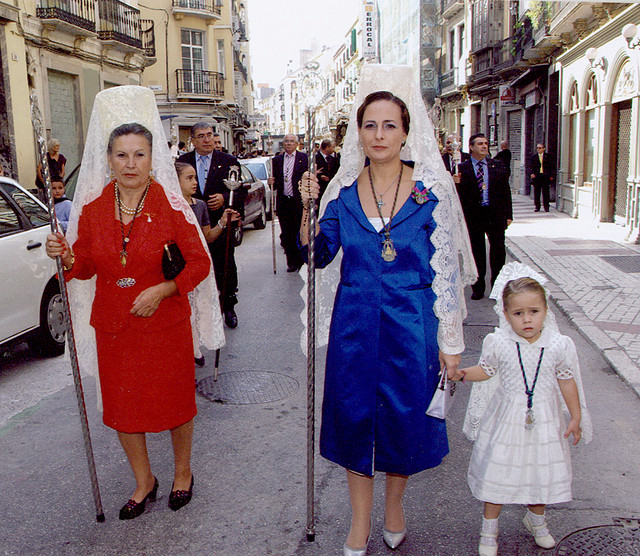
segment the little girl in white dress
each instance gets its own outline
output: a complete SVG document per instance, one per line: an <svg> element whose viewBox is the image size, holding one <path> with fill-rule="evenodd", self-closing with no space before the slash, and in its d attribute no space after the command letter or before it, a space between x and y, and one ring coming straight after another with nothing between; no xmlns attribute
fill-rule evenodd
<svg viewBox="0 0 640 556"><path fill-rule="evenodd" d="M485 502L479 550L481 556L497 555L498 518L503 504L525 504L529 506L522 522L540 547L549 548L555 546L555 540L548 531L545 518L545 505L570 501L572 476L568 437L573 434L573 444L577 444L583 434L587 443L591 437L591 423L585 406L575 345L570 338L559 333L553 314L548 309L544 278L519 262L504 265L490 296L497 301L496 310L500 317L500 326L485 338L479 365L462 370L467 381L485 381L497 374L495 379L474 385L463 430L470 439L475 440L468 473L468 482L474 497ZM568 408L570 420L566 426L561 405L561 397Z"/></svg>

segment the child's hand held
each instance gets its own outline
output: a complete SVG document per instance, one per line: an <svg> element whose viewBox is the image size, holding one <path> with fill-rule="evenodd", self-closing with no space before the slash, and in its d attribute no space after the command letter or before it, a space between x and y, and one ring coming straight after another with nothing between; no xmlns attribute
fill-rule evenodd
<svg viewBox="0 0 640 556"><path fill-rule="evenodd" d="M563 438L567 439L572 433L574 438L573 445L577 445L581 438L582 432L579 419L577 420L572 419L569 423Z"/></svg>

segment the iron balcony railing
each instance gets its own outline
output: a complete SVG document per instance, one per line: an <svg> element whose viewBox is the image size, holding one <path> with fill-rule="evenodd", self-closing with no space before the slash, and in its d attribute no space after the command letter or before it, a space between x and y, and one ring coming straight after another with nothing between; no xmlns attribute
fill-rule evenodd
<svg viewBox="0 0 640 556"><path fill-rule="evenodd" d="M56 19L70 24L91 32L96 32L95 4L94 0L40 0L40 7L36 9L36 14L39 19Z"/></svg>
<svg viewBox="0 0 640 556"><path fill-rule="evenodd" d="M440 92L444 92L454 86L455 82L455 68L450 70L439 76L439 82Z"/></svg>
<svg viewBox="0 0 640 556"><path fill-rule="evenodd" d="M140 49L142 48L142 42L140 36L140 11L127 5L118 0L101 0L98 2L99 10L99 23L98 38L102 40L113 40Z"/></svg>
<svg viewBox="0 0 640 556"><path fill-rule="evenodd" d="M234 64L236 68L240 71L243 77L245 82L248 83L248 73L247 69L242 61L240 57L240 53L236 50L234 48Z"/></svg>
<svg viewBox="0 0 640 556"><path fill-rule="evenodd" d="M155 58L156 56L155 42L154 25L154 21L147 19L140 19L140 36L142 48L146 56L150 58Z"/></svg>
<svg viewBox="0 0 640 556"><path fill-rule="evenodd" d="M220 98L224 98L224 76L220 73L203 70L192 70L176 69L177 87L177 94L190 94L207 96Z"/></svg>
<svg viewBox="0 0 640 556"><path fill-rule="evenodd" d="M215 2L215 6L213 0L172 0L172 6L177 8L181 8L197 10L211 13L221 17L221 8L218 2Z"/></svg>

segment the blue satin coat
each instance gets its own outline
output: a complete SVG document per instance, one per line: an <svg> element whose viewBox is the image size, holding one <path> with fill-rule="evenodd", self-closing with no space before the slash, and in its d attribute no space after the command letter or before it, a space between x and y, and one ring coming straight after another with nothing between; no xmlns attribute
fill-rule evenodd
<svg viewBox="0 0 640 556"><path fill-rule="evenodd" d="M437 200L432 192L425 204L418 204L411 195L393 218L390 233L398 256L391 262L384 261L381 256L384 234L376 232L364 213L354 184L342 189L338 198L330 202L320 222L321 230L316 240L316 265L322 267L330 263L341 247L343 251L340 283L337 290L332 317L328 346L320 441L320 452L326 458L355 472L370 475L377 471L408 475L439 465L448 451L445 422L425 415L437 384L439 369L437 334L438 321L433 310L435 298L431 288L434 274L429 262L435 250L430 239L436 225L432 216Z"/></svg>

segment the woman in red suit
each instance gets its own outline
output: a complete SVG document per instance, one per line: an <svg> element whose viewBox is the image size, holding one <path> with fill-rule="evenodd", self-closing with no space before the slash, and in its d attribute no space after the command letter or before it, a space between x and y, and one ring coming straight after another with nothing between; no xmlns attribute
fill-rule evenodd
<svg viewBox="0 0 640 556"><path fill-rule="evenodd" d="M83 207L77 224L77 238L72 248L62 234L48 235L47 252L51 257L61 256L67 281L96 279L90 322L95 331L97 356L105 424L116 430L136 478L136 487L130 499L120 511L120 519L132 519L144 512L146 501L156 499L158 483L152 472L147 450L145 433L170 430L175 462L174 481L168 504L174 511L190 502L194 482L190 464L193 423L196 414L194 357L188 293L210 274L211 262L196 228L173 204L173 200L151 176L153 136L149 130L137 123L127 123L112 129L106 149L109 166L114 177L104 188L98 197ZM163 247L172 241L177 244L187 263L174 280L165 280L162 270Z"/></svg>

